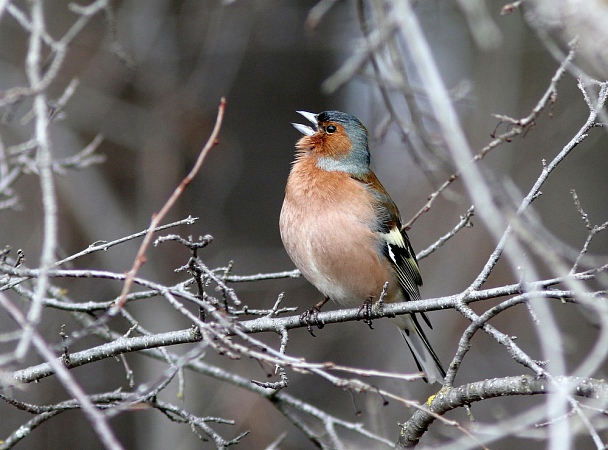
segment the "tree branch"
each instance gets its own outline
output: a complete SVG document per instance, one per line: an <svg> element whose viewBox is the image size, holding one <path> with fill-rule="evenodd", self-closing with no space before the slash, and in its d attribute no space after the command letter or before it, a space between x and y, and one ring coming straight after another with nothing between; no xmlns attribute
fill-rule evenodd
<svg viewBox="0 0 608 450"><path fill-rule="evenodd" d="M447 412L457 408L464 407L486 399L507 396L549 394L557 392L558 388L543 378L536 378L529 375L521 375L512 377L490 379L472 383L453 388L442 390L430 400L427 411L419 409L413 414L412 418L404 424L396 448L402 449L415 447L424 433L437 417L432 414L443 415ZM598 400L604 403L608 402L608 385L605 381L589 378L567 377L555 377L555 382L565 388L573 395Z"/></svg>

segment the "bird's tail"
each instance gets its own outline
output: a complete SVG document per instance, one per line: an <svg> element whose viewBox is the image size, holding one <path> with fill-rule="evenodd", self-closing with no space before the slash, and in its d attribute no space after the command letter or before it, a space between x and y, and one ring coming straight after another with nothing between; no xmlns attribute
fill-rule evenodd
<svg viewBox="0 0 608 450"><path fill-rule="evenodd" d="M428 383L443 382L446 373L441 364L438 357L431 346L426 336L421 328L416 316L412 315L403 315L395 319L412 354L419 370L423 371L426 375L425 379Z"/></svg>

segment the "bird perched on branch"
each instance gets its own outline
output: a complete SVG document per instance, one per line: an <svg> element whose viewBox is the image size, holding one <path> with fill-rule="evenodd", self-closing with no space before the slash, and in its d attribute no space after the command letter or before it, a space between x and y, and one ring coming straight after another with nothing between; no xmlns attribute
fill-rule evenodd
<svg viewBox="0 0 608 450"><path fill-rule="evenodd" d="M419 287L422 281L416 257L406 233L402 230L399 212L394 202L371 169L367 130L356 117L339 111L326 111L318 114L297 111L314 125L293 124L304 136L296 143L297 153L287 181L285 197L280 216L280 233L286 251L305 278L326 297L313 308L316 312L329 298L350 308L378 299L387 281L385 302L399 302L420 299ZM421 326L421 319L431 328L430 322L424 313L397 316L394 321L401 330L419 368L424 371L428 382L443 381L445 373Z"/></svg>

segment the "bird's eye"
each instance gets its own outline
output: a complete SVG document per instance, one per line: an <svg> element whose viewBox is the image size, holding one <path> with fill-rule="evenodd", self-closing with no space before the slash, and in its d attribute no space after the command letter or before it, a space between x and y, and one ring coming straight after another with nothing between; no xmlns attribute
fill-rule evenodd
<svg viewBox="0 0 608 450"><path fill-rule="evenodd" d="M328 125L325 129L326 133L331 134L337 131L337 127L333 125Z"/></svg>

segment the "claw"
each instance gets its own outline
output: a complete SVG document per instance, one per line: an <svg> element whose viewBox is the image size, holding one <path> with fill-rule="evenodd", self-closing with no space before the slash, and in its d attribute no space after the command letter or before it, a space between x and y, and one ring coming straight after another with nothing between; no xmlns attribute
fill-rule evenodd
<svg viewBox="0 0 608 450"><path fill-rule="evenodd" d="M300 316L300 322L307 325L307 329L310 334L314 337L316 337L312 329L312 326L315 325L320 329L324 328L324 324L319 320L318 315L320 313L320 309L316 306L304 312Z"/></svg>
<svg viewBox="0 0 608 450"><path fill-rule="evenodd" d="M357 315L357 320L362 320L368 325L370 329L374 329L372 325L372 318L371 320L373 309L372 311L373 306L372 299L368 298L359 308Z"/></svg>
<svg viewBox="0 0 608 450"><path fill-rule="evenodd" d="M306 311L300 315L300 322L307 325L307 329L310 334L314 337L316 337L312 330L313 323L320 329L324 328L324 324L319 320L318 315L321 311L321 307L329 300L329 297L325 297L324 299L319 302L312 308Z"/></svg>

